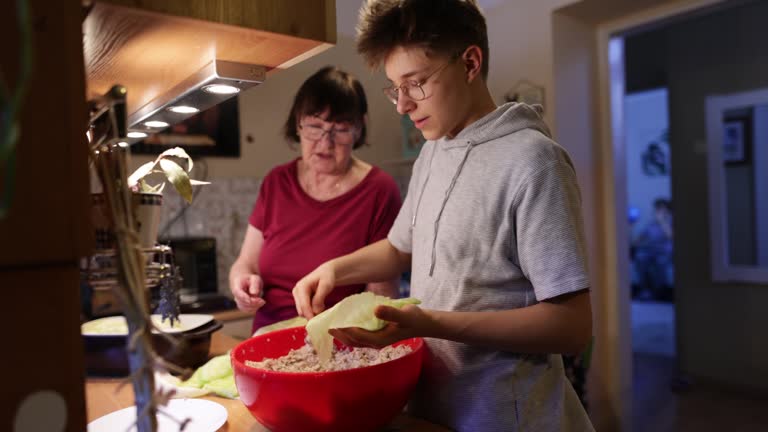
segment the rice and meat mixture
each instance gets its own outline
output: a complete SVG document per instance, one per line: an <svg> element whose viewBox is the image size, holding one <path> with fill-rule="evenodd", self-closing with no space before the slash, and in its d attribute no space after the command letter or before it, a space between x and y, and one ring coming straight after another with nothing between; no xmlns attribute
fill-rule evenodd
<svg viewBox="0 0 768 432"><path fill-rule="evenodd" d="M327 365L323 366L311 345L305 345L298 349L292 350L284 356L273 359L265 359L261 361L244 361L247 366L268 370L286 372L317 372L346 370L379 364L399 358L413 351L409 346L401 345L396 347L388 346L380 350L371 348L334 349L331 359Z"/></svg>

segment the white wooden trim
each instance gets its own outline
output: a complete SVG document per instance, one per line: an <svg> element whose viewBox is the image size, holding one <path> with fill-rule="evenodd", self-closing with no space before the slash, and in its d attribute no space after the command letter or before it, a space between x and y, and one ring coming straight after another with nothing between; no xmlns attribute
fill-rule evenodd
<svg viewBox="0 0 768 432"><path fill-rule="evenodd" d="M604 237L603 256L605 288L611 289L606 294L606 301L613 305L606 321L617 333L615 351L611 356L618 364L617 377L618 382L617 395L620 399L622 430L631 429L633 398L633 373L629 260L627 255L629 234L626 225L627 189L623 98L625 94L624 47L623 38L613 38L608 34L603 34L598 27L597 36L598 77L599 135L599 157L603 179L601 186Z"/></svg>
<svg viewBox="0 0 768 432"><path fill-rule="evenodd" d="M768 104L768 88L723 95L714 95L706 97L706 128L708 148L708 177L710 229L710 257L712 269L712 280L719 282L735 282L733 281L760 283L768 283L768 268L764 268L752 266L738 266L730 264L729 245L727 236L728 216L726 210L726 191L723 186L724 178L724 172L722 160L723 131L723 114L729 109Z"/></svg>
<svg viewBox="0 0 768 432"><path fill-rule="evenodd" d="M602 215L605 223L603 235L599 236L604 266L596 270L602 273L600 278L604 283L602 288L606 291L601 301L608 303L596 306L611 312L612 316L606 317L604 324L614 324L615 344L595 347L605 352L595 354L616 360L612 376L619 381L612 386L619 393L611 394L612 411L620 415L613 426L624 431L632 431L632 361L630 295L622 288L629 279L629 261L624 249L619 249L627 240L629 235L624 212L627 200L626 179L626 166L617 164L616 157L624 152L624 128L614 131L616 113L611 112L611 70L608 54L610 39L615 35L679 15L720 3L727 0L684 0L658 6L636 13L629 13L619 18L595 25L595 45L597 49L597 77L594 97L596 101L596 116L599 138L595 155L600 164L598 168L602 173L601 193ZM619 214L623 219L617 223Z"/></svg>
<svg viewBox="0 0 768 432"><path fill-rule="evenodd" d="M753 149L753 166L762 168L755 171L754 183L756 204L756 214L755 219L763 222L757 224L756 228L757 248L757 262L759 267L768 267L768 105L762 105L754 108L754 129L753 142L756 143ZM758 143L766 143L763 145L756 145Z"/></svg>

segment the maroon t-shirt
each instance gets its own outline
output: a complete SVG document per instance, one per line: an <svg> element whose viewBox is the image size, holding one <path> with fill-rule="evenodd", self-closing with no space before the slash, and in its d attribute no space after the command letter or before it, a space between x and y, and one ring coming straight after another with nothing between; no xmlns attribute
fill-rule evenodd
<svg viewBox="0 0 768 432"><path fill-rule="evenodd" d="M400 209L401 201L398 187L391 176L374 166L360 183L344 194L328 201L318 201L309 196L298 184L297 159L273 169L264 179L252 213L249 219L250 224L263 233L264 241L258 264L259 272L264 284L264 298L266 303L255 315L253 330L297 315L291 290L299 280L325 261L349 253L386 237ZM337 286L326 299L326 307L330 307L346 296L363 291L366 285Z"/></svg>

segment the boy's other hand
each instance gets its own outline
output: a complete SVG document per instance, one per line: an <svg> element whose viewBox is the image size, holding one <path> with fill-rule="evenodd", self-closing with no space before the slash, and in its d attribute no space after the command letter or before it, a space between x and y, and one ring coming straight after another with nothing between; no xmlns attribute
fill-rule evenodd
<svg viewBox="0 0 768 432"><path fill-rule="evenodd" d="M335 287L335 272L331 264L326 263L321 265L312 272L300 280L295 286L292 291L298 315L310 319L321 312L325 309L325 305L324 301L327 296Z"/></svg>
<svg viewBox="0 0 768 432"><path fill-rule="evenodd" d="M328 330L330 334L347 346L358 347L383 348L401 340L429 335L434 322L426 311L414 305L407 305L400 309L383 305L377 307L374 313L379 318L389 322L383 329L373 332L355 327Z"/></svg>

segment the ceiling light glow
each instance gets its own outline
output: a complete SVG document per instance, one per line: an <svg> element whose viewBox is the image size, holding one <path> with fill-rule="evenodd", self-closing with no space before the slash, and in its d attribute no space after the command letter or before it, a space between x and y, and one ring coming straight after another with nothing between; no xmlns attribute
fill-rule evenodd
<svg viewBox="0 0 768 432"><path fill-rule="evenodd" d="M168 108L168 110L175 113L184 114L191 114L199 112L199 109L192 106L180 105L175 105L177 106L172 106Z"/></svg>
<svg viewBox="0 0 768 432"><path fill-rule="evenodd" d="M149 127L158 128L163 128L169 126L169 123L162 121L158 121L154 120L156 121L150 121L144 122L144 125Z"/></svg>
<svg viewBox="0 0 768 432"><path fill-rule="evenodd" d="M241 90L236 87L228 85L216 84L211 85L203 86L203 90L209 93L218 94L233 94L237 93Z"/></svg>

